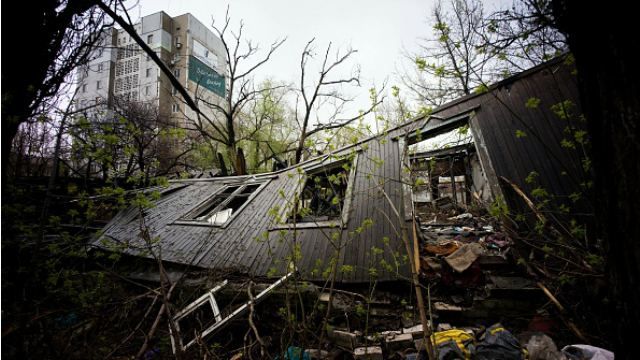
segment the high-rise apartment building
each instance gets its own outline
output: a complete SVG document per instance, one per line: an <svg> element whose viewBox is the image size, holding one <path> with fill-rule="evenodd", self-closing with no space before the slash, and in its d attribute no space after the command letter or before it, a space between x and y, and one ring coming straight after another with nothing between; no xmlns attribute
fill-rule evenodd
<svg viewBox="0 0 640 360"><path fill-rule="evenodd" d="M89 108L98 109L106 114L116 101L121 99L157 106L159 116L180 124L193 114L180 99L165 74L161 72L157 65L124 30L112 28L104 32L104 39L96 49L91 61L79 70L79 88L74 99L77 109ZM198 97L208 102L221 103L226 93L226 57L221 40L206 26L189 13L174 17L170 16L163 11L143 17L135 26L136 32L171 70L180 83L185 87L192 97Z"/></svg>

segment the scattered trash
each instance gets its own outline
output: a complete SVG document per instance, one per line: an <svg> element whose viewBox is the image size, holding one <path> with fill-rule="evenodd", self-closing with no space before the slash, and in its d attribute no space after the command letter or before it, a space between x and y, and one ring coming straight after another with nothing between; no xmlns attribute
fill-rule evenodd
<svg viewBox="0 0 640 360"><path fill-rule="evenodd" d="M556 345L550 337L543 333L533 334L526 345L530 360L565 360L564 355L558 350Z"/></svg>
<svg viewBox="0 0 640 360"><path fill-rule="evenodd" d="M306 349L304 355L308 355L308 357L312 360L329 359L330 355L328 351L324 350L316 349Z"/></svg>
<svg viewBox="0 0 640 360"><path fill-rule="evenodd" d="M451 330L452 328L452 326L450 324L446 323L439 323L436 330L439 331Z"/></svg>
<svg viewBox="0 0 640 360"><path fill-rule="evenodd" d="M361 360L380 360L384 359L382 348L378 346L371 346L367 347L360 347L355 349L353 353L354 359Z"/></svg>
<svg viewBox="0 0 640 360"><path fill-rule="evenodd" d="M287 352L285 355L285 359L288 360L311 360L311 359L308 353L301 348L299 347L294 346L290 346L287 348Z"/></svg>
<svg viewBox="0 0 640 360"><path fill-rule="evenodd" d="M441 263L438 258L434 257L423 257L425 256L421 257L421 266L424 271L431 270L437 271L441 269L442 267Z"/></svg>
<svg viewBox="0 0 640 360"><path fill-rule="evenodd" d="M353 351L360 335L362 335L358 332L351 332L344 330L338 330L332 329L328 331L328 335L330 340L337 346L344 349L349 351Z"/></svg>
<svg viewBox="0 0 640 360"><path fill-rule="evenodd" d="M562 353L566 356L568 360L614 360L614 353L610 351L600 348L588 345L577 344L579 345L572 345L566 346L562 349Z"/></svg>
<svg viewBox="0 0 640 360"><path fill-rule="evenodd" d="M423 333L423 325L421 324L408 328L404 328L402 331L402 333L406 334L410 334L414 337L419 336Z"/></svg>
<svg viewBox="0 0 640 360"><path fill-rule="evenodd" d="M453 253L445 258L445 261L457 272L461 273L468 269L479 256L483 253L483 249L481 244L475 243L466 244L461 247Z"/></svg>
<svg viewBox="0 0 640 360"><path fill-rule="evenodd" d="M427 244L425 247L425 251L430 254L447 256L453 253L460 248L461 244L456 241L446 240L437 244Z"/></svg>
<svg viewBox="0 0 640 360"><path fill-rule="evenodd" d="M421 276L430 282L429 328L434 331L430 337L425 337L425 329L417 318L415 305L402 298L394 298L391 292L371 300L361 293L338 289L318 293L317 300L327 307L331 299L331 316L327 325L326 343L312 350L290 345L280 357L289 360L303 360L349 358L358 359L428 359L425 341L431 341L439 359L561 360L613 360L613 352L587 345L572 345L559 350L551 337L541 332L532 332L528 330L551 332L555 327L542 305L547 301L539 286L516 267L509 255L513 242L497 225L475 215L472 210L456 215L459 210L449 197L434 200L438 206L451 209L447 214L439 213L429 222L423 222L419 229L417 249ZM206 305L204 314L213 319L201 333L202 338L246 310L246 303L225 317L215 305L215 288L196 301L178 313L175 319L178 325L189 314ZM527 329L527 333L513 332L498 323L485 329L480 319L514 319L524 319L522 328ZM257 301L288 279L289 274L256 296ZM367 303L367 315L365 323L357 310ZM179 339L183 350L193 344L193 339ZM528 312L521 316L523 304ZM514 309L521 311L518 315L511 315ZM519 333L521 341L512 334ZM536 297L542 299L537 304Z"/></svg>
<svg viewBox="0 0 640 360"><path fill-rule="evenodd" d="M462 311L463 309L462 307L445 303L443 302L436 302L434 303L433 304L433 308L437 311Z"/></svg>
<svg viewBox="0 0 640 360"><path fill-rule="evenodd" d="M457 329L453 329L444 331L437 332L432 335L432 340L437 350L438 358L442 360L455 359L463 359L468 360L470 359L475 350L474 339L473 335L463 330Z"/></svg>
<svg viewBox="0 0 640 360"><path fill-rule="evenodd" d="M469 219L473 218L473 215L470 213L464 213L453 217L449 217L448 220L458 220Z"/></svg>
<svg viewBox="0 0 640 360"><path fill-rule="evenodd" d="M474 358L478 360L493 360L497 359L508 360L525 360L527 355L526 351L520 344L510 331L506 330L501 324L495 324L486 329L477 346Z"/></svg>
<svg viewBox="0 0 640 360"><path fill-rule="evenodd" d="M484 242L488 245L495 245L497 248L502 249L512 244L511 240L503 233L495 233L490 235L489 235L485 238Z"/></svg>

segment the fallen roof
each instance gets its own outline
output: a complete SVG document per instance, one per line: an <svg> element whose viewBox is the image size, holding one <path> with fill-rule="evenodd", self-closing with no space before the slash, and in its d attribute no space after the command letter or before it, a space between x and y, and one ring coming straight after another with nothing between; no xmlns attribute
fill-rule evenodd
<svg viewBox="0 0 640 360"><path fill-rule="evenodd" d="M145 210L145 224L155 242L151 248L140 237L139 209L132 208L121 212L105 227L101 237L93 243L97 246L137 256L152 257L150 250L161 248L162 260L204 268L227 271L231 270L254 276L277 276L286 273L288 259L295 255L298 269L306 280L323 280L323 273L337 253L338 282L368 282L373 274L379 280L394 280L408 274L408 266L403 259L404 249L400 235L402 222L410 218L407 208L409 187L403 188L401 165L402 146L419 132L424 138L442 133L464 124L470 124L479 145L480 156L494 193L500 193L498 175L513 179L519 186L527 187L525 179L531 171L542 168L540 180L548 183L551 189L560 194L570 194L572 189L560 174L563 168L580 166L580 162L563 152L556 138L562 134L565 125L551 119L550 106L567 98L576 100L577 96L570 72L564 69L561 57L491 86L486 93L470 95L439 107L429 116L422 116L383 133L338 150L329 155L320 156L276 172L264 174L200 179L170 180L172 190L165 192L152 208ZM273 213L285 206L300 190L301 173L349 154L357 154L349 197L345 206L345 220L339 227L320 224L293 227L277 224ZM179 221L205 200L231 184L251 184L263 184L224 226L195 225ZM534 96L542 98L540 109L530 109L525 106L527 99ZM528 126L529 138L518 139L513 132L523 126Z"/></svg>

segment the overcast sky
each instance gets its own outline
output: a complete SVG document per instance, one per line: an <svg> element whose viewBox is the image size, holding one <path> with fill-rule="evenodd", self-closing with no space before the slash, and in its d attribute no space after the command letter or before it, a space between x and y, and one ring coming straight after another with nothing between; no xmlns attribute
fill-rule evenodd
<svg viewBox="0 0 640 360"><path fill-rule="evenodd" d="M246 37L266 48L275 40L286 37L286 41L269 63L260 69L257 76L261 78L269 77L288 82L298 81L300 54L307 41L315 37L319 54L330 41L345 52L350 46L358 50L351 62L343 68L346 72L359 64L363 88L360 92L358 104L365 107L368 102L368 89L373 83L379 86L388 78L390 87L393 83L392 75L401 58L402 48L415 49L417 38L428 34L427 18L432 4L432 0L400 0L390 1L338 0L311 1L289 0L253 1L245 0L223 1L199 0L141 0L138 6L130 10L132 20L162 10L173 16L189 12L209 26L214 18L217 24L223 22L226 9L230 3L230 15L235 26L240 19L244 20Z"/></svg>
<svg viewBox="0 0 640 360"><path fill-rule="evenodd" d="M325 45L330 41L344 49L350 46L358 50L352 62L360 64L363 77L371 81L381 82L393 72L402 47L414 48L417 37L426 35L428 28L426 22L432 1L408 0L383 1L347 0L302 1L296 0L249 1L245 0L226 1L196 0L141 0L140 5L130 12L135 17L142 16L163 10L173 17L188 12L207 25L211 24L212 18L219 22L223 21L226 8L229 3L232 20L244 19L246 38L255 41L265 47L276 39L287 37L287 41L269 64L260 72L270 74L274 77L289 80L296 78L300 53L307 41L315 37L320 45Z"/></svg>
<svg viewBox="0 0 640 360"><path fill-rule="evenodd" d="M368 89L374 84L379 87L387 80L387 89L398 82L394 74L401 66L403 49L413 52L417 50L418 39L429 35L431 31L430 15L434 0L389 0L385 1L357 0L330 0L318 1L288 0L254 1L246 0L223 1L203 0L141 0L138 6L130 10L132 20L159 11L166 11L171 17L190 12L208 26L214 18L217 24L223 23L226 9L229 4L232 24L236 25L240 19L244 20L246 37L266 48L276 39L287 38L285 43L272 58L257 74L259 79L268 77L288 82L298 82L300 55L307 41L315 37L319 56L330 41L344 51L350 47L359 50L342 70L349 71L355 66L360 66L363 88L358 93L357 104L350 110L355 111L368 105Z"/></svg>

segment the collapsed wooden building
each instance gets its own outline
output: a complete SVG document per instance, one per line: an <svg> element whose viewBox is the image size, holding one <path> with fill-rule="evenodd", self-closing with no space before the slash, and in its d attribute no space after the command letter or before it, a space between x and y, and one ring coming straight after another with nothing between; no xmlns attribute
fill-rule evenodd
<svg viewBox="0 0 640 360"><path fill-rule="evenodd" d="M150 260L128 275L146 280L159 280L157 260L176 270L177 276L198 270L220 275L263 280L280 279L257 296L257 300L290 278L295 267L298 280L321 283L330 278L342 286L364 284L371 281L391 283L411 277L410 257L429 266L435 259L420 258L415 232L413 251L407 244L414 222L427 221L422 210L438 208L470 209L474 206L528 210L527 195L539 188L554 194L557 200L575 207L582 206L573 195L584 190L587 169L575 138L583 125L572 63L563 56L494 84L482 92L455 100L409 122L352 145L275 172L252 175L171 180L168 187L158 188L152 207L133 207L119 212L92 243L98 249ZM213 296L228 282L224 281L188 305L175 316L177 326L188 326L196 309L205 309L212 322L203 329L202 337L221 327L229 319L247 310L247 303L223 315ZM451 133L465 134L463 142L427 149L424 144ZM194 344L197 338L177 339L182 349ZM441 238L442 232L433 231L420 236ZM477 229L476 234L485 233L491 226ZM470 262L459 271L464 272ZM495 282L506 282L494 277Z"/></svg>
<svg viewBox="0 0 640 360"><path fill-rule="evenodd" d="M398 256L405 253L401 240L402 223L412 219L413 201L430 202L447 197L457 203L471 203L474 196L487 204L503 198L512 207L522 202L503 178L529 193L533 187L527 179L533 171L539 174L537 183L560 197L568 197L577 191L576 175L584 172L579 153L562 145L570 126L579 126L576 80L564 56L497 83L484 92L467 96L439 107L431 113L353 145L273 173L200 179L171 180L151 209L130 208L116 215L93 244L98 247L135 256L152 257L150 246L159 251L164 262L261 277L277 276L286 272L288 259L295 254L298 271L305 280L321 280L331 258L336 257L338 268L349 269L336 275L339 282L367 282L374 270L378 281L390 281L409 274L406 262L400 262ZM412 145L467 125L473 140L463 145L426 152L411 149ZM139 220L142 213L149 232L149 239L142 238ZM428 172L423 159L429 159L433 166ZM437 164L443 161L451 166L439 170ZM426 181L415 182L421 170Z"/></svg>

